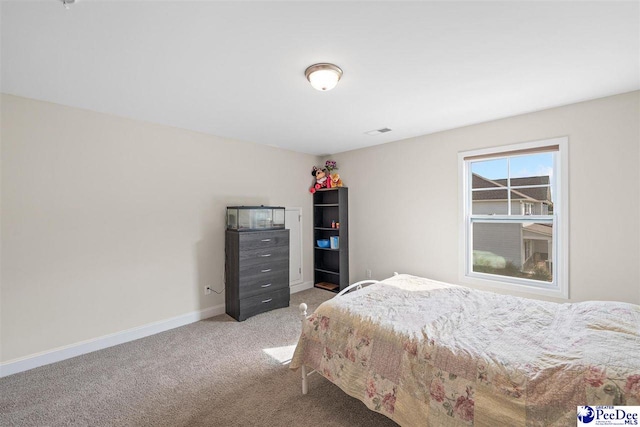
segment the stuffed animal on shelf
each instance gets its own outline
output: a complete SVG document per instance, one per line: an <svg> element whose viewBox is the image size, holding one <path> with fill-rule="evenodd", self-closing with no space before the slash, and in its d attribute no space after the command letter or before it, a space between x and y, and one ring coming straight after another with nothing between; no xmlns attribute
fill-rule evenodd
<svg viewBox="0 0 640 427"><path fill-rule="evenodd" d="M332 188L337 187L343 187L343 183L338 173L336 173L330 175L330 184Z"/></svg>
<svg viewBox="0 0 640 427"><path fill-rule="evenodd" d="M322 188L326 188L328 183L327 181L328 179L323 169L320 169L314 166L311 173L315 178L316 180L313 186L309 190L312 194L316 192L316 190Z"/></svg>

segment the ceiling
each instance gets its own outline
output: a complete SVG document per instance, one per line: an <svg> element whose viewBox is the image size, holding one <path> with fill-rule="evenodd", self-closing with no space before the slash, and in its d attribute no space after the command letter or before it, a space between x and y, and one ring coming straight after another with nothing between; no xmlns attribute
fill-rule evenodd
<svg viewBox="0 0 640 427"><path fill-rule="evenodd" d="M485 2L329 2L325 1L253 2L149 2L79 0L66 11L58 0L1 2L1 89L6 93L162 124L319 155L331 154L510 116L639 89L640 85L640 2ZM318 62L333 62L345 70L341 82L330 93L313 90L304 77L305 67ZM393 131L373 136L364 132L386 127Z"/></svg>

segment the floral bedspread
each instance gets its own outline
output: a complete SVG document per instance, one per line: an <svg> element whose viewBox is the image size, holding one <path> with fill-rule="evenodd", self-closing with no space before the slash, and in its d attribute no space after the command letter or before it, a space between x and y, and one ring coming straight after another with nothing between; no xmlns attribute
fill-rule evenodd
<svg viewBox="0 0 640 427"><path fill-rule="evenodd" d="M306 319L291 365L294 370L303 364L316 370L347 393L403 426L556 426L575 425L577 405L640 405L640 306L615 302L591 302L560 304L479 291L407 275L401 275L327 301Z"/></svg>

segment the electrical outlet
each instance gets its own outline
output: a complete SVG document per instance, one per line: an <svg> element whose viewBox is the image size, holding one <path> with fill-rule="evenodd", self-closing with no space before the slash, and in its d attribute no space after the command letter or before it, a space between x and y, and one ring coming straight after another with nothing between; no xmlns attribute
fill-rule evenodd
<svg viewBox="0 0 640 427"><path fill-rule="evenodd" d="M204 293L205 295L209 295L211 292L211 290L209 286L205 286L204 289Z"/></svg>
<svg viewBox="0 0 640 427"><path fill-rule="evenodd" d="M366 277L367 279L371 279L372 275L372 271L369 269L367 269L366 272Z"/></svg>

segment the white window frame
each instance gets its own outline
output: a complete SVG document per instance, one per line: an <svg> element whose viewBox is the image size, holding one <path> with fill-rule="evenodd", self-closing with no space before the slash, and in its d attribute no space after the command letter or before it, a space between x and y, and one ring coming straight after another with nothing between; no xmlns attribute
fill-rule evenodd
<svg viewBox="0 0 640 427"><path fill-rule="evenodd" d="M535 295L540 295L564 299L569 299L569 278L568 233L569 229L568 182L568 137L559 137L545 140L526 142L502 146L459 152L458 161L460 182L459 191L460 202L459 261L459 278L462 283L476 286L502 289ZM519 151L532 151L554 146L558 147L554 157L554 173L552 177L552 185L555 192L553 219L553 281L549 283L528 279L476 272L472 268L472 260L471 211L472 207L471 184L472 175L470 165L472 160L464 159L485 157L499 158L502 152L506 158ZM536 219L547 219L548 216L527 215L525 221L536 221Z"/></svg>

